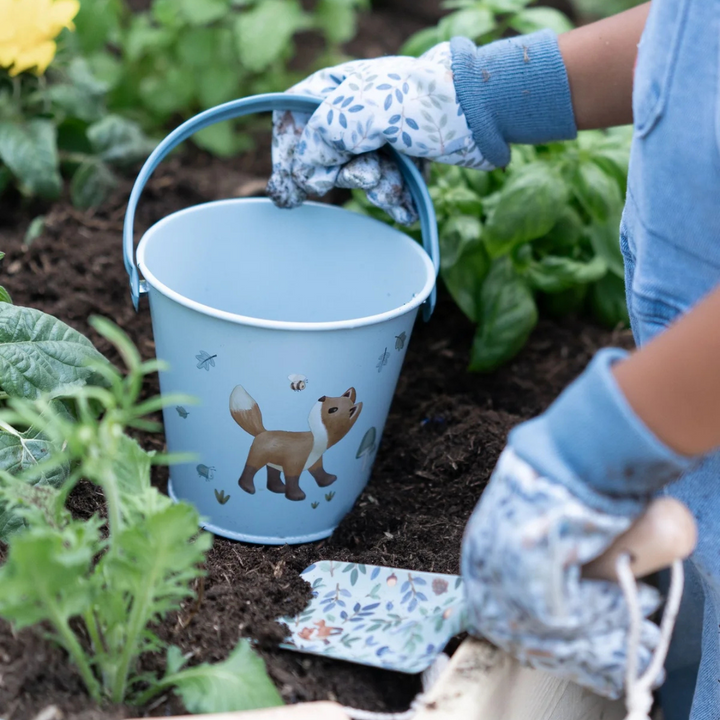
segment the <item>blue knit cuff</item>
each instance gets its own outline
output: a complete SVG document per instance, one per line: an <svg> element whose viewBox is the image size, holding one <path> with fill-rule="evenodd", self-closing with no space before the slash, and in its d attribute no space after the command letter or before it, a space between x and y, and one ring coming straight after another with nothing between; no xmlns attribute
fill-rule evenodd
<svg viewBox="0 0 720 720"><path fill-rule="evenodd" d="M510 434L509 444L518 455L542 474L561 482L587 503L605 511L632 512L641 508L655 491L674 480L697 463L697 459L680 456L663 444L644 424L628 404L611 371L612 364L628 355L623 350L607 349L599 352L582 375L567 388L544 414L515 428Z"/></svg>
<svg viewBox="0 0 720 720"><path fill-rule="evenodd" d="M510 143L534 144L576 138L577 132L566 69L558 45L556 35L549 29L527 35L497 41L478 48L468 38L454 38L451 43L453 61L452 67L457 95L479 149L495 167L505 167L510 161Z"/></svg>

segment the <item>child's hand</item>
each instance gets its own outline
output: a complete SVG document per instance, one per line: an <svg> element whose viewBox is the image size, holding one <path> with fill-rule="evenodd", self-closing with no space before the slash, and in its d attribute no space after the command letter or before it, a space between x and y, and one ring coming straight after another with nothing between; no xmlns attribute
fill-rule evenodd
<svg viewBox="0 0 720 720"><path fill-rule="evenodd" d="M503 454L467 528L463 549L463 570L471 628L525 663L583 686L603 696L618 698L624 691L629 615L620 587L614 582L581 579L580 568L600 554L633 522L630 517L603 512L590 508L558 481L540 475L509 448ZM639 670L645 671L659 636L659 628L648 619L644 619L639 650ZM659 607L659 595L655 589L640 583L639 598L644 618Z"/></svg>
<svg viewBox="0 0 720 720"><path fill-rule="evenodd" d="M623 693L629 614L620 586L612 582L582 578L581 567L602 554L640 515L656 492L693 466L698 458L682 456L659 440L628 403L616 379L617 368L634 365L652 350L650 345L627 361L624 351L609 349L599 352L591 364L541 416L517 426L467 527L463 545L462 564L471 628L529 665L549 671L612 698ZM643 670L658 639L658 628L648 619L643 620L639 664ZM639 595L644 619L658 606L658 594L648 586L641 586ZM681 374L672 366L670 379ZM707 309L717 315L717 305Z"/></svg>
<svg viewBox="0 0 720 720"><path fill-rule="evenodd" d="M450 43L441 43L420 58L391 57L351 62L318 72L292 88L290 92L323 98L323 103L312 116L287 111L274 113L273 172L268 188L269 195L281 207L294 207L302 203L308 194L323 195L334 186L365 189L371 202L385 210L398 222L409 225L416 220L416 214L397 167L385 154L376 152L388 143L398 151L413 157L486 170L493 168L478 149L456 95L451 68Z"/></svg>

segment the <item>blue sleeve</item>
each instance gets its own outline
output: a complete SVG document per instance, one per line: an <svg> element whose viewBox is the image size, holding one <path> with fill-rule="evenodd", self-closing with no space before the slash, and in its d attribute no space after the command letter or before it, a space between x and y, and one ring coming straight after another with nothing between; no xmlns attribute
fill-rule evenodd
<svg viewBox="0 0 720 720"><path fill-rule="evenodd" d="M455 38L451 41L454 81L457 95L479 149L487 159L497 167L505 167L510 161L510 143L534 144L575 138L577 133L567 74L555 34L547 29L532 34L498 41L478 48L468 38Z"/></svg>
<svg viewBox="0 0 720 720"><path fill-rule="evenodd" d="M633 411L618 385L611 370L612 364L627 355L623 350L607 349L599 352L585 371L558 398L544 414L517 427L511 432L508 443L515 453L542 474L563 483L582 500L602 511L631 512L647 502L654 492L674 480L697 463L698 459L679 455L663 444Z"/></svg>

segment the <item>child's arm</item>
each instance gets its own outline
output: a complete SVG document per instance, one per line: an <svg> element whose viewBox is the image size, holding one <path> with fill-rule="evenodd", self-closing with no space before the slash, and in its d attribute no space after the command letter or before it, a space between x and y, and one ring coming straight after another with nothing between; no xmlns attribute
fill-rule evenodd
<svg viewBox="0 0 720 720"><path fill-rule="evenodd" d="M632 96L633 74L637 49L650 7L649 2L630 10L597 22L575 29L558 37L559 46L567 71L576 123L579 130L601 128L632 123Z"/></svg>
<svg viewBox="0 0 720 720"><path fill-rule="evenodd" d="M706 298L659 336L625 360L615 366L613 373L626 399L637 414L662 442L685 457L703 454L720 447L720 287Z"/></svg>

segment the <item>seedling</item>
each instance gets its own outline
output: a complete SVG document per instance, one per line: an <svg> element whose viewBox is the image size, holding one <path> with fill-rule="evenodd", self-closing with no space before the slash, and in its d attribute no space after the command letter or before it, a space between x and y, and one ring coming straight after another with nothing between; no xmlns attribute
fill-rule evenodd
<svg viewBox="0 0 720 720"><path fill-rule="evenodd" d="M229 501L231 496L225 494L224 490L219 491L216 489L214 490L215 496L219 504L224 505Z"/></svg>
<svg viewBox="0 0 720 720"><path fill-rule="evenodd" d="M96 701L144 703L166 689L174 688L190 712L217 712L229 709L249 709L281 704L280 697L246 640L241 642L224 663L186 668L183 654L154 634L151 628L192 594L191 582L199 576L213 536L198 530L199 515L189 503L174 503L150 484L150 466L188 459L147 453L123 431L127 428L158 429L146 416L170 405L193 402L183 395L140 400L144 377L163 367L158 361L143 362L127 336L106 320L93 319L93 328L115 345L129 370L126 377L106 361L86 338L47 314L0 303L0 355L6 362L0 385L7 406L0 410L0 447L27 446L34 455L0 454L0 539L7 544L7 559L0 569L0 616L16 629L42 624L75 664L90 695ZM66 507L67 497L82 478L101 488L108 510L87 520L74 519ZM139 670L138 657L167 647L167 673L162 677ZM22 368L15 364L22 357Z"/></svg>
<svg viewBox="0 0 720 720"><path fill-rule="evenodd" d="M335 495L335 493L336 492L332 491L326 494L325 495L325 500L328 502L332 501Z"/></svg>
<svg viewBox="0 0 720 720"><path fill-rule="evenodd" d="M311 505L312 509L316 509L318 508L320 504L318 501L315 501L311 503Z"/></svg>

